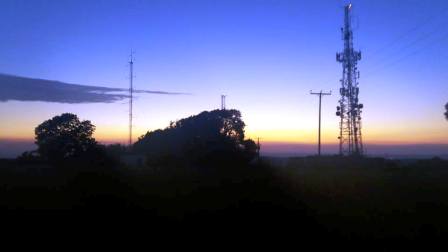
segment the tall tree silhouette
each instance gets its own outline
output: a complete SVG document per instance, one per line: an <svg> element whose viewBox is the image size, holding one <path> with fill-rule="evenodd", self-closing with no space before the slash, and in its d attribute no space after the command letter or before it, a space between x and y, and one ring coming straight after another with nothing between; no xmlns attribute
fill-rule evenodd
<svg viewBox="0 0 448 252"><path fill-rule="evenodd" d="M49 160L49 161L56 162L72 158L76 158L92 150L97 147L97 141L92 137L95 127L90 121L80 121L75 114L65 113L43 122L43 123L35 128L35 142L38 146L38 151L42 158Z"/></svg>

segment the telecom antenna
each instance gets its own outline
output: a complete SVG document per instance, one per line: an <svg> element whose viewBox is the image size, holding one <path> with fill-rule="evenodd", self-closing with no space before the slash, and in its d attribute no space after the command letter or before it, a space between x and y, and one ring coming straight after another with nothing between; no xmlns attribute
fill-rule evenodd
<svg viewBox="0 0 448 252"><path fill-rule="evenodd" d="M226 100L226 95L221 95L221 110L225 110L226 108L226 104L225 101L226 103L225 98Z"/></svg>
<svg viewBox="0 0 448 252"><path fill-rule="evenodd" d="M353 47L353 35L351 18L352 4L350 4L344 7L344 27L341 29L344 42L344 51L341 53L337 53L336 58L338 62L342 63L343 69L341 82L339 106L338 105L336 115L340 117L339 150L339 155L363 155L363 149L361 129L361 113L363 108L363 104L358 103L359 85L358 81L360 73L359 72L357 66L358 61L361 60L361 51L355 51Z"/></svg>
<svg viewBox="0 0 448 252"><path fill-rule="evenodd" d="M133 66L134 62L133 53L131 50L129 65L130 71L130 76L129 99L129 146L132 146L132 131L133 125L132 127L133 115L133 90L134 92L133 85Z"/></svg>
<svg viewBox="0 0 448 252"><path fill-rule="evenodd" d="M319 114L318 131L318 156L321 156L321 104L322 96L329 95L331 95L331 91L327 93L323 92L322 93L322 89L321 91L317 93L315 92L310 91L310 94L313 95L318 95L319 97Z"/></svg>

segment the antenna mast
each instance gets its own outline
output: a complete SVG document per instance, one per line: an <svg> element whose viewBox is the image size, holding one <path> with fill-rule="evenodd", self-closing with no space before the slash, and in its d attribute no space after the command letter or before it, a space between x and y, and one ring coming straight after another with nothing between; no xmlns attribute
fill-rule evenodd
<svg viewBox="0 0 448 252"><path fill-rule="evenodd" d="M351 15L352 3L344 7L344 27L341 29L344 42L344 51L341 53L337 53L336 58L338 62L342 63L343 69L340 92L341 97L337 109L336 115L340 117L339 150L339 155L363 155L363 149L361 129L361 113L364 105L358 103L359 85L358 80L360 75L357 66L358 61L361 60L361 51L355 51L353 47L353 34L351 22Z"/></svg>
<svg viewBox="0 0 448 252"><path fill-rule="evenodd" d="M130 78L129 97L129 146L132 146L132 130L133 112L133 76L134 78L133 73L133 52L131 51L129 64L130 70Z"/></svg>

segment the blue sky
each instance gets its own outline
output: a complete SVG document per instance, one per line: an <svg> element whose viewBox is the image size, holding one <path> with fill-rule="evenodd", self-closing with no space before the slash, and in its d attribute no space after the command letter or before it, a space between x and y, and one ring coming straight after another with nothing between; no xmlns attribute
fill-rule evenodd
<svg viewBox="0 0 448 252"><path fill-rule="evenodd" d="M337 103L341 65L335 61L335 54L343 49L340 31L343 21L343 7L348 1L330 0L257 0L235 1L231 0L89 1L44 1L0 0L0 17L0 73L80 84L124 88L128 86L128 56L131 50L135 50L135 88L142 89L193 93L189 96L140 95L135 102L135 130L137 136L148 130L164 127L171 121L219 107L221 94L228 94L227 106L241 110L247 125L247 134L252 137L260 136L266 141L312 143L317 135L317 98L308 94L310 90L333 90L333 96L323 98L323 142L334 143L337 139L338 120L334 113ZM443 117L443 106L448 100L447 80L448 76L448 2L440 0L422 1L412 0L380 1L353 0L355 47L362 51L360 89L360 100L365 105L363 121L366 143L448 143L448 124ZM33 138L33 128L41 122L63 112L73 112L97 125L96 137L102 141L126 140L128 107L125 101L109 104L59 104L55 103L11 101L0 103L0 138Z"/></svg>

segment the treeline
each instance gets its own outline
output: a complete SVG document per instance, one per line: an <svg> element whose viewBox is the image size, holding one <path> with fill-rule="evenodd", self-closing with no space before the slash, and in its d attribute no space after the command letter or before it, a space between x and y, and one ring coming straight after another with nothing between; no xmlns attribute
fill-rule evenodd
<svg viewBox="0 0 448 252"><path fill-rule="evenodd" d="M131 146L125 146L118 144L104 146L99 144L93 137L95 126L89 121L82 121L74 114L66 113L45 121L35 128L35 142L39 148L35 151L26 152L18 159L22 161L45 162L51 165L64 167L68 166L85 165L99 167L113 167L125 155L136 155L143 156L145 160L142 166L156 166L171 162L188 163L192 165L223 163L249 163L257 156L258 146L250 139L245 139L244 129L245 125L241 118L240 112L236 110L215 110L213 111L205 111L197 115L170 123L167 128L148 132L139 138L137 142Z"/></svg>

